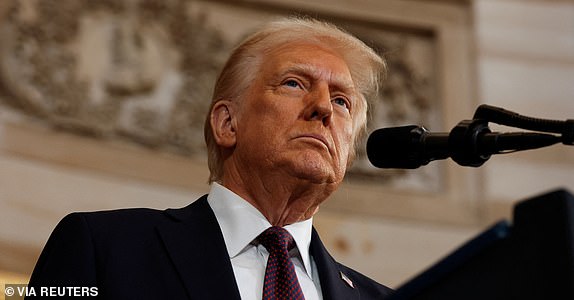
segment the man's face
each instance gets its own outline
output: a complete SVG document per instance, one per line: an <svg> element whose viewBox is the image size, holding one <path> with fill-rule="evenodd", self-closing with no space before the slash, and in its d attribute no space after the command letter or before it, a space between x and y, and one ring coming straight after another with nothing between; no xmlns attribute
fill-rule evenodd
<svg viewBox="0 0 574 300"><path fill-rule="evenodd" d="M353 113L359 100L348 68L345 62L339 55L325 47L308 43L297 43L283 46L270 52L263 61L254 81L241 101L236 126L236 143L234 153L245 167L256 172L258 176L264 176L268 172L279 172L315 183L340 183L343 179L353 140Z"/></svg>

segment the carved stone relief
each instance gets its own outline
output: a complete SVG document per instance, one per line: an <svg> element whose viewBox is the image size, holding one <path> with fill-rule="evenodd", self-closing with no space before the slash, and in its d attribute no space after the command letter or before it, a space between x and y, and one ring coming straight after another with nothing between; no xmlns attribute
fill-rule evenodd
<svg viewBox="0 0 574 300"><path fill-rule="evenodd" d="M253 26L265 20L272 14L264 9L231 8L225 4L178 0L99 0L51 0L33 1L12 1L0 27L0 89L8 96L2 105L9 106L54 128L97 138L128 140L146 147L187 156L204 157L203 126L205 113L210 102L213 83L230 50ZM389 74L382 90L371 111L370 131L380 127L402 124L422 124L432 127L440 126L440 104L436 87L435 41L431 34L409 30L404 31L348 21L339 24L371 44L388 58ZM376 180L415 189L440 190L440 171L437 166L414 173L397 170L375 170L365 158L364 147L360 147L359 156L349 175L350 180Z"/></svg>
<svg viewBox="0 0 574 300"><path fill-rule="evenodd" d="M202 128L205 110L209 103L211 87L230 45L216 29L206 27L201 14L188 15L186 1L51 1L16 1L2 25L2 43L1 78L3 87L13 96L10 104L21 109L23 113L33 115L58 128L96 137L129 139L146 146L160 148L188 155L203 152Z"/></svg>

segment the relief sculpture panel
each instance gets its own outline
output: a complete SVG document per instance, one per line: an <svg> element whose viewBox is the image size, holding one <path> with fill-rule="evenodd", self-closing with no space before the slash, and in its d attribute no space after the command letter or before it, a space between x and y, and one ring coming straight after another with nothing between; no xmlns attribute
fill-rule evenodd
<svg viewBox="0 0 574 300"><path fill-rule="evenodd" d="M255 26L276 15L289 15L291 10L267 5L255 7L215 1L153 0L81 0L67 1L44 0L40 1L8 1L0 27L0 106L39 121L55 129L98 139L120 139L145 147L189 157L204 158L203 126L205 114L210 102L213 83L231 48ZM319 18L331 21L354 33L383 54L388 61L389 72L383 88L371 109L369 132L380 127L418 123L433 128L441 127L441 105L437 86L436 39L432 32L391 26L383 21L376 24L354 19L335 18L320 12L308 12ZM431 166L417 172L373 169L367 159L362 145L357 160L349 175L349 180L386 182L390 186L429 191L441 191L440 166Z"/></svg>

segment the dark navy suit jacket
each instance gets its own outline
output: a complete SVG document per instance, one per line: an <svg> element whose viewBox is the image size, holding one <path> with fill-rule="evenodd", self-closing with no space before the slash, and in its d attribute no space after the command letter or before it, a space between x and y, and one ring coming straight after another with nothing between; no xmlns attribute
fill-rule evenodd
<svg viewBox="0 0 574 300"><path fill-rule="evenodd" d="M204 299L239 300L240 296L222 234L214 214L207 202L207 196L203 197L184 208L161 211L149 209L129 209L84 213L73 213L67 216L57 225L41 254L31 277L29 286L66 286L97 287L99 299ZM326 250L314 228L309 250L317 266L324 300L384 299L391 293L390 289L336 262ZM352 282L353 288L343 279L344 275Z"/></svg>

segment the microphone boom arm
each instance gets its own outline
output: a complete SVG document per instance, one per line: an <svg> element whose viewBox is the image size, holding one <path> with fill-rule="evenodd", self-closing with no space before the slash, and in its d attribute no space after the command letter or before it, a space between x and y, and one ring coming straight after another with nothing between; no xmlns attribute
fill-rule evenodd
<svg viewBox="0 0 574 300"><path fill-rule="evenodd" d="M574 119L569 119L565 121L553 120L529 117L497 107L485 104L482 104L476 110L473 119L482 119L496 124L519 128L527 130L550 133L561 134L561 142L566 145L574 145Z"/></svg>
<svg viewBox="0 0 574 300"><path fill-rule="evenodd" d="M483 149L484 141L483 137L488 136L491 132L488 126L488 122L529 130L544 132L561 134L561 137L548 134L536 133L529 133L507 134L504 138L506 141L500 143L502 149L515 151L540 148L561 142L566 145L574 145L574 120L570 119L565 121L542 119L529 117L494 106L484 104L479 106L476 110L472 120L465 120L456 125L450 133L448 145L451 150L451 158L460 165L466 166L479 167L490 158L491 154L505 153L495 148L491 149ZM520 140L522 145L511 146L513 142ZM530 143L524 144L525 139Z"/></svg>
<svg viewBox="0 0 574 300"><path fill-rule="evenodd" d="M488 126L488 121L483 119L475 119L462 121L450 131L448 141L448 147L450 151L450 157L461 166L479 167L489 159L492 154L500 154L523 150L535 149L555 144L560 142L560 138L554 135L541 133L508 133L502 134L492 133Z"/></svg>

